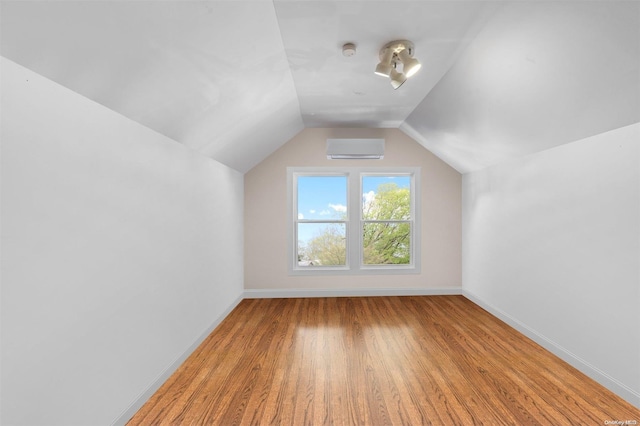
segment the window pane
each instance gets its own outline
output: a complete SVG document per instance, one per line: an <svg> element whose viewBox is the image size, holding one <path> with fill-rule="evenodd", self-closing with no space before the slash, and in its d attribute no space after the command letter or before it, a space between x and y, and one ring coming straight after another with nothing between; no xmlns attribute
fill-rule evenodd
<svg viewBox="0 0 640 426"><path fill-rule="evenodd" d="M388 223L365 223L363 226L363 264L370 265L399 264L411 264L410 253L410 237L411 233L410 223L386 222Z"/></svg>
<svg viewBox="0 0 640 426"><path fill-rule="evenodd" d="M347 176L299 176L297 179L297 186L298 190L297 199L298 204L297 209L298 219L314 219L318 220L329 219L346 219L347 213Z"/></svg>
<svg viewBox="0 0 640 426"><path fill-rule="evenodd" d="M298 241L297 252L298 266L329 266L346 265L346 225L343 223L298 223Z"/></svg>
<svg viewBox="0 0 640 426"><path fill-rule="evenodd" d="M362 181L363 194L362 213L364 220L406 220L410 219L411 211L411 197L410 190L411 180L410 176L379 176L363 176Z"/></svg>

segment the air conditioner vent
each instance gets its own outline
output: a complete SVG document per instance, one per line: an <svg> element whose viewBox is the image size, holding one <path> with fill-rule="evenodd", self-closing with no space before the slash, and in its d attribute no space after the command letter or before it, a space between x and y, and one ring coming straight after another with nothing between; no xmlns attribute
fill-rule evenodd
<svg viewBox="0 0 640 426"><path fill-rule="evenodd" d="M385 139L327 139L327 159L383 159L384 157Z"/></svg>

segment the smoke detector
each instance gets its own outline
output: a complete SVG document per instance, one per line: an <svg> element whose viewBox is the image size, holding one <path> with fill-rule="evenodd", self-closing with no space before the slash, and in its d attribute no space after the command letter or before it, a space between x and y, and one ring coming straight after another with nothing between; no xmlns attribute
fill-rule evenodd
<svg viewBox="0 0 640 426"><path fill-rule="evenodd" d="M343 45L342 50L343 56L348 57L354 56L356 53L356 48L355 44L351 43L347 43Z"/></svg>

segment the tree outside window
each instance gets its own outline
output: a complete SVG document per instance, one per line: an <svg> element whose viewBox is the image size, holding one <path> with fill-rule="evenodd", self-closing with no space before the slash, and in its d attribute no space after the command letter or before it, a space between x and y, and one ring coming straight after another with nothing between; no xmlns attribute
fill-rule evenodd
<svg viewBox="0 0 640 426"><path fill-rule="evenodd" d="M411 264L411 195L408 176L398 178L402 183L406 182L406 186L401 187L395 182L379 184L375 193L364 194L362 215L363 223L363 263L368 265L387 264ZM363 176L363 182L371 178ZM393 177L384 177L388 179Z"/></svg>

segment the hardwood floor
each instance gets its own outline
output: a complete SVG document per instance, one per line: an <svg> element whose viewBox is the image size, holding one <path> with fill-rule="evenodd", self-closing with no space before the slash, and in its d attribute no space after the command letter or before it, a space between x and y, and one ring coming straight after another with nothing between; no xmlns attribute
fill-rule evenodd
<svg viewBox="0 0 640 426"><path fill-rule="evenodd" d="M425 296L421 297L396 297L257 299L244 300L138 412L127 425L237 425L241 424L308 425L475 425L536 425L604 425L606 421L640 421L640 411L462 296Z"/></svg>

